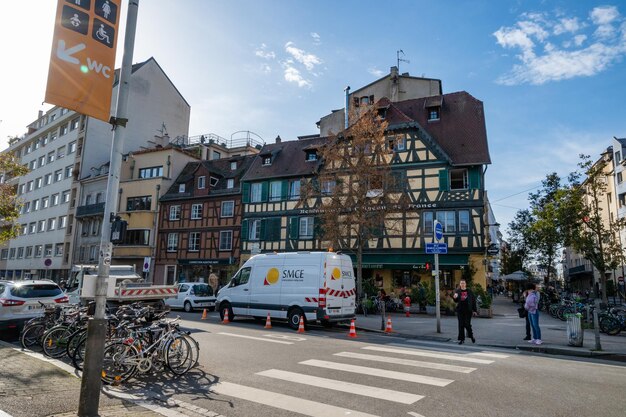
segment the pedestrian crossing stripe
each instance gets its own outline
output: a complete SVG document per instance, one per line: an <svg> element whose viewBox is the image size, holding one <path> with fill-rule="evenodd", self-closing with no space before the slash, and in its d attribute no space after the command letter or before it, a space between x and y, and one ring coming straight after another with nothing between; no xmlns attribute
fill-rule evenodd
<svg viewBox="0 0 626 417"><path fill-rule="evenodd" d="M406 343L427 349L432 348L436 346L438 352L446 352L479 356L490 357L498 359L505 359L510 357L510 354L497 353L493 351L460 349L455 349L447 345L442 345L442 343L436 342L418 341L410 339L405 339L405 343ZM422 346L424 345L431 345L429 346ZM415 346L411 346L412 349ZM468 349L472 349L471 347Z"/></svg>
<svg viewBox="0 0 626 417"><path fill-rule="evenodd" d="M403 365L404 366L409 366L440 370L447 371L465 373L470 373L477 369L475 368L444 364L412 360L408 359L390 357L364 354L349 352L341 352L333 354L336 356L373 361Z"/></svg>
<svg viewBox="0 0 626 417"><path fill-rule="evenodd" d="M378 417L378 416L345 408L330 405L260 389L227 382L221 382L210 385L208 389L213 393L237 398L277 408L291 412L313 417Z"/></svg>
<svg viewBox="0 0 626 417"><path fill-rule="evenodd" d="M420 395L392 390L342 381L285 371L274 369L270 369L262 372L258 372L257 375L308 385L320 388L324 388L353 394L405 404L412 404L424 397Z"/></svg>
<svg viewBox="0 0 626 417"><path fill-rule="evenodd" d="M268 339L266 338L249 336L245 335L237 334L222 332L218 332L217 334L234 337L244 338L249 339L267 342L281 344L285 344L290 345L295 344L292 342L285 341L279 340Z"/></svg>
<svg viewBox="0 0 626 417"><path fill-rule="evenodd" d="M400 372L381 369L334 362L318 360L306 360L298 364L324 368L329 369L368 375L385 378L431 385L443 387L448 385L453 382L453 380L427 376L423 375Z"/></svg>
<svg viewBox="0 0 626 417"><path fill-rule="evenodd" d="M361 348L367 350L371 350L383 352L410 355L415 356L435 358L448 360L481 364L490 364L494 362L493 360L482 359L478 358L468 357L463 355L445 354L441 354L433 351L414 349L401 344L391 344L391 346L399 346L408 348L406 349L400 349L375 346L368 346Z"/></svg>

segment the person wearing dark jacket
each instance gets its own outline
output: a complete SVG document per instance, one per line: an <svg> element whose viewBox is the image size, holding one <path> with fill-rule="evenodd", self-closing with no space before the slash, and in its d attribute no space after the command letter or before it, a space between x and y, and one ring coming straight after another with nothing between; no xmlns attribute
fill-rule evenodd
<svg viewBox="0 0 626 417"><path fill-rule="evenodd" d="M477 314L477 309L476 298L472 291L467 286L466 280L462 279L459 284L459 288L456 289L453 296L453 300L457 303L456 309L458 321L458 344L463 344L465 340L465 333L467 330L467 335L475 344L475 340L471 325L471 320L472 316Z"/></svg>

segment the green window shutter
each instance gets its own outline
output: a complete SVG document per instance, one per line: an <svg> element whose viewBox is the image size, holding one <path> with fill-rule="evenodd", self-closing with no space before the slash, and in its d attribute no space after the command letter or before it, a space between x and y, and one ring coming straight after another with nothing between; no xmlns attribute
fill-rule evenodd
<svg viewBox="0 0 626 417"><path fill-rule="evenodd" d="M280 217L278 218L268 219L271 220L268 225L268 240L274 241L278 241L280 240L281 228L281 219Z"/></svg>
<svg viewBox="0 0 626 417"><path fill-rule="evenodd" d="M287 200L288 196L289 188L289 181L285 180L283 180L281 186L281 200Z"/></svg>
<svg viewBox="0 0 626 417"><path fill-rule="evenodd" d="M445 169L439 171L439 190L442 191L449 191L448 171Z"/></svg>
<svg viewBox="0 0 626 417"><path fill-rule="evenodd" d="M289 238L292 239L298 239L299 235L299 218L297 217L293 217L289 218Z"/></svg>
<svg viewBox="0 0 626 417"><path fill-rule="evenodd" d="M247 241L248 239L248 221L247 219L242 221L241 230L241 240L243 241Z"/></svg>
<svg viewBox="0 0 626 417"><path fill-rule="evenodd" d="M250 183L246 183L248 182L242 184L242 202L245 203L249 203L250 201Z"/></svg>
<svg viewBox="0 0 626 417"><path fill-rule="evenodd" d="M470 168L468 173L469 177L469 188L472 189L480 189L481 187L481 168L482 167L478 166L476 167L472 167Z"/></svg>
<svg viewBox="0 0 626 417"><path fill-rule="evenodd" d="M261 201L265 202L268 201L268 194L269 184L267 181L262 183L261 197Z"/></svg>
<svg viewBox="0 0 626 417"><path fill-rule="evenodd" d="M260 222L260 236L259 240L263 241L268 240L267 237L267 231L268 227L267 222L268 224L269 219L262 219Z"/></svg>
<svg viewBox="0 0 626 417"><path fill-rule="evenodd" d="M313 220L314 225L313 226L313 234L314 238L318 238L321 236L322 232L321 228L322 224L320 223L322 223L320 218L314 217Z"/></svg>

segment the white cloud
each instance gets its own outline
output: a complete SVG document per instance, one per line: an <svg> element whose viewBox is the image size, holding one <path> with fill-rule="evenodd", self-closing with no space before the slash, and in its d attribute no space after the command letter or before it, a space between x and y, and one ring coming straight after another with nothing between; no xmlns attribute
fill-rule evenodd
<svg viewBox="0 0 626 417"><path fill-rule="evenodd" d="M313 39L313 43L316 45L322 44L321 43L321 38L319 34L315 32L311 32L310 35Z"/></svg>
<svg viewBox="0 0 626 417"><path fill-rule="evenodd" d="M302 77L300 71L289 63L285 63L284 76L285 80L291 83L295 83L299 87L304 88L302 87L311 88L311 82Z"/></svg>
<svg viewBox="0 0 626 417"><path fill-rule="evenodd" d="M276 55L273 51L267 51L267 45L263 42L260 47L255 50L255 55L258 57L269 60L275 59Z"/></svg>
<svg viewBox="0 0 626 417"><path fill-rule="evenodd" d="M605 70L626 53L626 25L615 6L596 7L589 13L589 20L594 27L589 28L598 41L588 46L583 45L588 38L586 34L578 34L567 40L557 39L555 43L550 37L561 35L572 34L586 28L588 24L579 22L575 17L561 17L557 20L551 20L544 14L523 14L521 20L511 27L502 27L493 33L498 44L505 49L518 49L521 53L514 56L520 61L506 74L498 78L496 82L506 85L513 85L525 83L540 84L583 76L592 76ZM621 33L621 38L614 37L619 29ZM561 45L566 51L555 45Z"/></svg>
<svg viewBox="0 0 626 417"><path fill-rule="evenodd" d="M285 51L289 54L298 62L305 66L308 71L312 71L316 65L320 65L323 61L315 55L310 53L306 53L305 51L294 46L294 42L287 42L285 46Z"/></svg>
<svg viewBox="0 0 626 417"><path fill-rule="evenodd" d="M367 69L368 73L376 77L381 77L385 74L384 73L382 70L378 69L375 67L371 67Z"/></svg>
<svg viewBox="0 0 626 417"><path fill-rule="evenodd" d="M580 24L577 18L561 18L559 22L555 25L554 30L554 34L557 35L565 33L573 33L577 32L580 28Z"/></svg>

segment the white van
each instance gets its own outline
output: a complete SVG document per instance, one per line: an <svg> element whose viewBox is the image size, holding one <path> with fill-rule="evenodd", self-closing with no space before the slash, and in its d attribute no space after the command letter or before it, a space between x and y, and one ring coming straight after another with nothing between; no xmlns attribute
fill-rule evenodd
<svg viewBox="0 0 626 417"><path fill-rule="evenodd" d="M217 297L217 304L222 320L227 310L231 320L238 315L254 317L263 320L270 312L272 319L286 319L294 330L299 327L299 317L304 314L305 322L320 322L327 326L340 322L346 322L355 317L355 283L352 263L349 256L330 252L296 252L294 253L272 253L256 255L245 262L226 287L220 290Z"/></svg>

